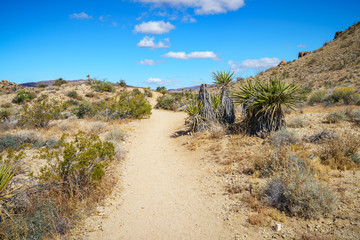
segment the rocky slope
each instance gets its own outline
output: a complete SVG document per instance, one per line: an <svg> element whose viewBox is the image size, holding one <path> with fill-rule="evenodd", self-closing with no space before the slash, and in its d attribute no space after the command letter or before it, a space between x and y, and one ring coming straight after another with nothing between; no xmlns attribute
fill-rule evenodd
<svg viewBox="0 0 360 240"><path fill-rule="evenodd" d="M288 80L297 82L304 86L315 88L332 88L340 85L343 86L350 86L360 88L360 21L342 32L337 32L333 40L324 44L324 46L314 51L307 54L299 54L299 58L291 62L286 62L284 61L277 66L269 69L251 78L259 77L262 79L267 79L276 74L277 76L286 77Z"/></svg>

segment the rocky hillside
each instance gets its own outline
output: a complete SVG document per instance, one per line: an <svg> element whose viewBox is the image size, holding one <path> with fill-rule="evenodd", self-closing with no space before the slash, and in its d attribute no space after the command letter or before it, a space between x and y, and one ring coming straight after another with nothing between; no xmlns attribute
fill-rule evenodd
<svg viewBox="0 0 360 240"><path fill-rule="evenodd" d="M336 33L333 41L325 43L322 47L312 52L301 52L298 59L291 62L282 61L279 65L259 74L254 77L259 77L263 79L267 79L275 74L278 76L287 77L288 80L297 82L304 86L315 88L332 88L336 86L350 86L360 88L360 21L347 29Z"/></svg>
<svg viewBox="0 0 360 240"><path fill-rule="evenodd" d="M24 87L19 86L18 84L7 81L6 80L2 80L0 83L0 93L8 93L15 92L23 88Z"/></svg>

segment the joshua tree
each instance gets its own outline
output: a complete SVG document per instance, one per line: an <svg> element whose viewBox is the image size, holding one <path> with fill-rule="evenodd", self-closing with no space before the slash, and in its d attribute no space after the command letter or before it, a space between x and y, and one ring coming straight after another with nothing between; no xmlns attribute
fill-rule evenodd
<svg viewBox="0 0 360 240"><path fill-rule="evenodd" d="M215 82L216 85L220 87L221 97L221 103L219 107L219 114L221 122L228 124L232 124L235 120L235 116L234 105L233 101L230 97L230 94L228 90L228 86L232 81L234 78L234 73L230 71L219 71L215 73L213 73L213 78Z"/></svg>
<svg viewBox="0 0 360 240"><path fill-rule="evenodd" d="M283 111L283 107L294 109L295 105L303 100L303 98L299 90L299 86L293 83L288 85L285 80L280 80L275 77L266 82L261 82L258 78L254 81L249 80L240 87L239 90L233 92L234 103L243 104L243 111L245 115L245 124L246 122L248 132L252 135L257 135L262 137L269 132L278 130L285 126L285 119Z"/></svg>

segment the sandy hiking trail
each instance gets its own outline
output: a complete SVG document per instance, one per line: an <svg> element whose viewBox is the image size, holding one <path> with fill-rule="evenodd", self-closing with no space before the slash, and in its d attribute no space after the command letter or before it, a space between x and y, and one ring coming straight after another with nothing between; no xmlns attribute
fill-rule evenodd
<svg viewBox="0 0 360 240"><path fill-rule="evenodd" d="M104 209L103 217L94 221L96 225L95 229L86 235L85 239L117 239L136 240L145 239L150 240L173 239L199 240L204 239L233 239L228 227L224 222L221 214L223 203L220 196L214 194L220 191L220 185L212 178L208 177L210 169L200 160L204 155L200 152L193 152L186 150L179 140L172 135L184 127L185 113L173 112L154 109L150 118L130 123L134 130L130 137L129 152L124 163L121 178L122 191L117 197L113 197Z"/></svg>

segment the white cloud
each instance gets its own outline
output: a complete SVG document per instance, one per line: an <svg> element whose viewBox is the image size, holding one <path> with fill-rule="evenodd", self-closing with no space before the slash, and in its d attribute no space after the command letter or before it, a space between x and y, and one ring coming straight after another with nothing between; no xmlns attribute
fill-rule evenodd
<svg viewBox="0 0 360 240"><path fill-rule="evenodd" d="M163 48L168 48L170 47L169 40L168 38L164 39L164 41L160 41L157 43L154 42L155 37L151 37L145 36L137 45L138 47L145 48L150 48L154 49Z"/></svg>
<svg viewBox="0 0 360 240"><path fill-rule="evenodd" d="M306 48L307 46L308 45L300 44L296 46L298 47L296 48Z"/></svg>
<svg viewBox="0 0 360 240"><path fill-rule="evenodd" d="M93 17L91 16L90 16L84 12L80 12L82 13L77 13L79 14L75 13L71 14L70 17L72 19L90 19Z"/></svg>
<svg viewBox="0 0 360 240"><path fill-rule="evenodd" d="M172 85L171 82L171 81L165 79L155 78L150 78L146 80L146 83L154 85L161 85L165 86Z"/></svg>
<svg viewBox="0 0 360 240"><path fill-rule="evenodd" d="M149 59L145 59L143 60L142 60L136 63L136 64L143 65L155 65L159 63L163 63L166 61L156 61Z"/></svg>
<svg viewBox="0 0 360 240"><path fill-rule="evenodd" d="M169 22L159 21L150 21L148 22L142 22L142 23L135 26L134 32L138 33L149 34L162 34L167 33L174 29L176 27Z"/></svg>
<svg viewBox="0 0 360 240"><path fill-rule="evenodd" d="M182 60L193 59L204 59L209 58L215 60L217 59L217 55L213 52L211 51L195 52L191 52L188 54L187 54L184 52L173 52L171 51L161 56L165 57L178 59Z"/></svg>
<svg viewBox="0 0 360 240"><path fill-rule="evenodd" d="M244 0L136 0L136 1L149 4L153 7L159 7L168 6L176 8L193 8L196 15L201 15L214 14L225 13L229 11L235 11L244 6L245 5Z"/></svg>
<svg viewBox="0 0 360 240"><path fill-rule="evenodd" d="M264 57L266 58L256 59L249 59L241 62L238 62L230 60L228 62L229 67L230 65L231 71L238 72L244 71L247 69L264 69L276 66L280 63L281 60L277 58L272 58Z"/></svg>
<svg viewBox="0 0 360 240"><path fill-rule="evenodd" d="M196 23L197 21L195 18L189 15L185 15L185 17L184 15L181 21L187 23Z"/></svg>

